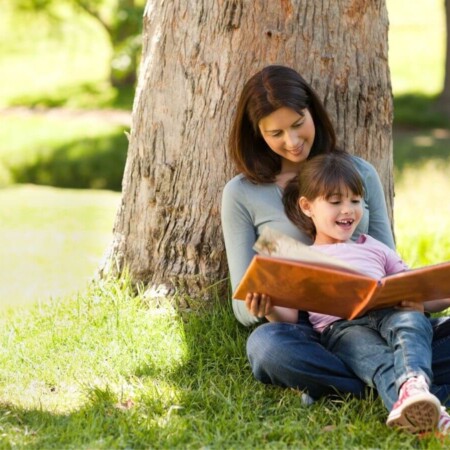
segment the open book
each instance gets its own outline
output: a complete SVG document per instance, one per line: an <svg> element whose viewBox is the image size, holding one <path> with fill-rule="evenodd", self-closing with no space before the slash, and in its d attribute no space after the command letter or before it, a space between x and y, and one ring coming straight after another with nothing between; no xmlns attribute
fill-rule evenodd
<svg viewBox="0 0 450 450"><path fill-rule="evenodd" d="M259 254L255 255L244 276L234 293L233 298L243 300L248 292L265 293L271 297L273 304L308 311L312 311L352 319L370 310L393 306L404 300L422 302L450 297L450 261L387 276L377 280L361 273L356 269L337 259L316 251L294 239L266 227L253 247Z"/></svg>

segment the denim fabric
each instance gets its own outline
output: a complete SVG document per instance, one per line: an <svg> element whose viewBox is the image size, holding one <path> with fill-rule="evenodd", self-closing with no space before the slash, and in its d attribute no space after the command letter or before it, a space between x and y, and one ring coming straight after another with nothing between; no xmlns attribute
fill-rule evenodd
<svg viewBox="0 0 450 450"><path fill-rule="evenodd" d="M389 411L397 398L397 394L402 384L411 377L423 375L430 385L432 377L431 364L431 346L433 331L429 320L424 314L417 311L409 311L390 308L371 312L352 321L342 320L334 323L323 332L321 340L325 347L341 358L353 371L356 375L368 385L376 388Z"/></svg>
<svg viewBox="0 0 450 450"><path fill-rule="evenodd" d="M313 329L304 313L300 318L298 324L276 323L266 323L255 328L249 337L247 343L247 353L255 378L262 382L304 390L315 399L338 392L343 394L350 393L360 397L364 396L367 385L358 378L339 358L324 347L320 342L320 336ZM434 378L430 391L439 398L443 404L450 405L450 317L429 320L434 332L432 346L432 367ZM389 409L390 404L396 401L397 395L395 382L393 355L390 364L386 364L380 376L386 377L387 394L384 400ZM392 354L385 341L380 339L376 351Z"/></svg>

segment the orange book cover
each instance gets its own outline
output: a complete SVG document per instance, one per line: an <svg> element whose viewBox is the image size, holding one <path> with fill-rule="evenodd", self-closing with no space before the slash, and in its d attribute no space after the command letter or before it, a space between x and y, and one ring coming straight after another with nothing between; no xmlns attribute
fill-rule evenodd
<svg viewBox="0 0 450 450"><path fill-rule="evenodd" d="M255 245L255 250L261 254L255 255L244 276L234 293L233 298L243 300L248 292L258 292L270 295L274 304L306 311L312 311L352 319L370 310L397 305L402 299L419 302L450 297L450 262L429 266L392 275L377 280L363 274L334 258L324 255L293 239L266 227Z"/></svg>

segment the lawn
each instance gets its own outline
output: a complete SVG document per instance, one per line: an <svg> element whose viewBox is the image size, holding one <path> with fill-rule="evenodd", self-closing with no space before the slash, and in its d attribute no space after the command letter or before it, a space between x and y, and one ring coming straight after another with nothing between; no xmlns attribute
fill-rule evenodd
<svg viewBox="0 0 450 450"><path fill-rule="evenodd" d="M52 298L60 298L84 289L94 275L103 254L112 237L112 225L121 195L110 191L78 190L71 190L29 185L17 185L7 188L0 189L0 271L2 275L0 286L0 309L15 306L22 306L38 301L42 302Z"/></svg>
<svg viewBox="0 0 450 450"><path fill-rule="evenodd" d="M109 190L82 189L76 190L25 184L3 187L0 191L0 259L2 279L0 286L0 448L63 449L160 448L200 449L313 448L441 449L444 444L432 437L422 440L390 430L384 424L386 412L378 399L355 400L351 398L325 399L305 408L297 391L262 385L253 379L245 354L245 343L249 330L238 325L227 302L215 301L212 308L196 312L178 311L169 304L153 306L142 292L134 293L127 278L89 283L110 240L120 194ZM6 13L0 17L0 86L9 86L0 92L1 106L23 104L85 108L114 106L118 96L104 85L108 52L103 36L93 29L94 40L88 41L80 31L93 25L87 22L79 27L69 23L65 35L51 35L44 24L27 22L21 29L16 23L5 23ZM395 228L399 252L413 268L450 258L449 152L447 131L433 128L416 131L395 131ZM400 0L387 0L391 20L390 57L395 96L417 92L429 97L439 92L442 76L442 0L418 0L412 8ZM112 123L33 117L2 117L0 157L5 165L21 159L27 163L38 155L54 155L63 148L71 155L81 151L77 144L89 134L88 147L123 135L123 127ZM8 40L16 31L23 34L15 47L6 51ZM29 38L39 41L41 34L45 43L34 49ZM16 82L17 68L24 75L24 82ZM414 102L408 110L421 111ZM22 52L30 58L23 61L18 55ZM67 49L61 51L59 39Z"/></svg>

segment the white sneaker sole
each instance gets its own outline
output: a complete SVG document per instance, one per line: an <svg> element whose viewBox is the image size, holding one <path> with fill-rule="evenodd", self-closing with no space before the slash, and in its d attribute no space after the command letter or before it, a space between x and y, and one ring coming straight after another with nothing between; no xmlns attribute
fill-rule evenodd
<svg viewBox="0 0 450 450"><path fill-rule="evenodd" d="M386 424L391 427L397 427L413 433L418 433L430 431L436 429L439 421L441 410L441 406L440 402L434 395L425 393L416 395L404 401L402 405L391 412L388 417Z"/></svg>

